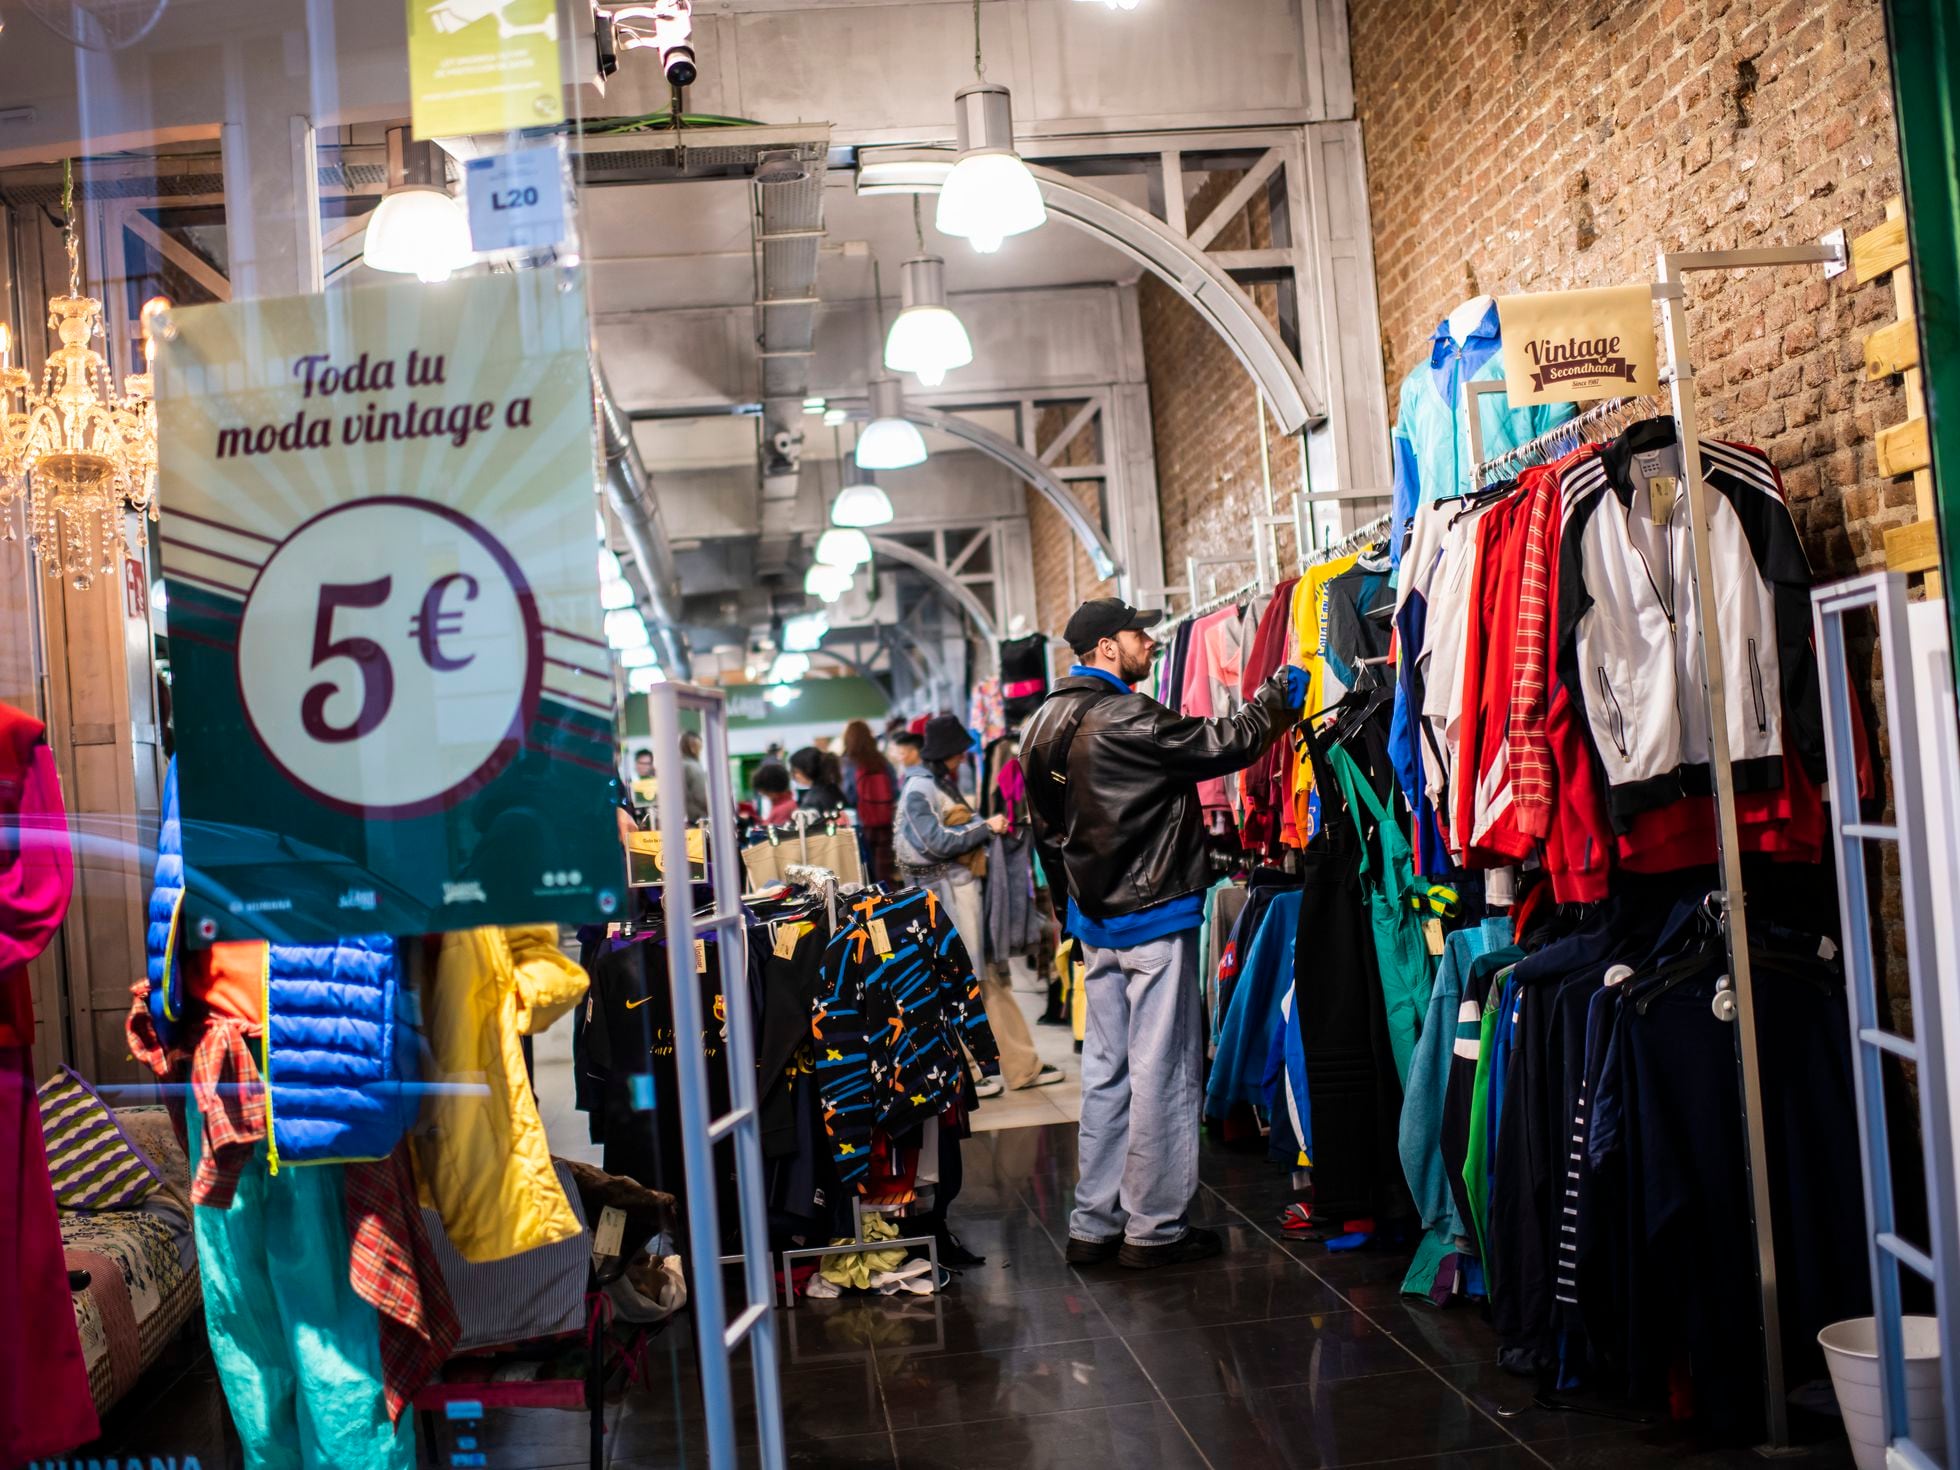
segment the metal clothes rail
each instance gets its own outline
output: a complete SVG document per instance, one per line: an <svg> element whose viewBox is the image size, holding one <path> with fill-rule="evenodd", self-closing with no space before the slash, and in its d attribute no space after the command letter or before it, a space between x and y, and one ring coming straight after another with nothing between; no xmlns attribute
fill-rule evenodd
<svg viewBox="0 0 1960 1470"><path fill-rule="evenodd" d="M1392 527L1392 514L1385 513L1349 532L1341 539L1300 558L1297 564L1299 572L1357 550L1386 535ZM1270 593L1280 580L1276 575L1271 582L1256 579L1231 590L1194 603L1182 613L1167 616L1156 626L1160 629L1172 629L1185 622L1202 617L1248 597ZM1179 589L1159 589L1173 592Z"/></svg>
<svg viewBox="0 0 1960 1470"><path fill-rule="evenodd" d="M1774 1446L1789 1445L1789 1416L1782 1349L1779 1293L1772 1234L1763 1097L1756 1034L1754 991L1737 820L1720 619L1700 617L1700 662L1708 714L1721 888L1713 896L1720 911L1735 999L1736 1047L1742 1094L1742 1118L1758 1281L1768 1429ZM1822 265L1830 276L1843 268L1847 255L1840 231L1815 244L1743 250L1659 253L1652 295L1662 306L1671 392L1689 511L1693 575L1697 589L1715 589L1710 541L1709 496L1700 453L1692 451L1701 441L1683 277L1692 272ZM1505 391L1502 380L1464 385L1475 478L1497 461L1483 459L1479 402L1484 393Z"/></svg>

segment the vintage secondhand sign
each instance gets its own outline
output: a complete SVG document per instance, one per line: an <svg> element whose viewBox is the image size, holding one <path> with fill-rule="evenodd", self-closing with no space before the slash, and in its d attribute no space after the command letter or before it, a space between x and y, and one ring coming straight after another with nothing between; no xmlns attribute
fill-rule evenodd
<svg viewBox="0 0 1960 1470"><path fill-rule="evenodd" d="M598 592L593 513L594 425L583 292L575 275L534 270L430 285L412 282L315 296L190 307L175 312L158 351L161 531L187 892L184 930L193 941L433 932L490 923L599 920L620 906L624 875L607 787L614 777L613 684Z"/></svg>
<svg viewBox="0 0 1960 1470"><path fill-rule="evenodd" d="M1645 395L1658 392L1657 353L1651 287L1642 284L1591 290L1536 293L1498 298L1507 401L1514 407Z"/></svg>

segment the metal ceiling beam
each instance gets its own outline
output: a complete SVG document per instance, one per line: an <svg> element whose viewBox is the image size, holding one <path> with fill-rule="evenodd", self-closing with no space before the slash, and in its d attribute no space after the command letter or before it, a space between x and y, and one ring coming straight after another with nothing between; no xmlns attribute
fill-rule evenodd
<svg viewBox="0 0 1960 1470"><path fill-rule="evenodd" d="M1080 179L1037 164L1028 165L1051 214L1095 236L1161 277L1209 323L1263 390L1275 418L1289 435L1318 426L1327 419L1326 404L1318 401L1300 365L1262 311L1228 271L1187 236L1117 196ZM859 151L857 185L860 194L938 193L956 158L948 149L867 148Z"/></svg>
<svg viewBox="0 0 1960 1470"><path fill-rule="evenodd" d="M875 554L909 567L923 575L946 600L960 609L973 624L991 653L998 641L998 632L988 611L973 592L955 576L931 557L891 538L873 535L868 538Z"/></svg>
<svg viewBox="0 0 1960 1470"><path fill-rule="evenodd" d="M596 347L589 353L605 458L604 491L645 579L652 616L650 630L660 652L662 665L675 677L688 678L692 662L685 633L681 584L670 543L662 523L649 477L635 444L631 424L610 393Z"/></svg>
<svg viewBox="0 0 1960 1470"><path fill-rule="evenodd" d="M1045 497L1076 534L1100 579L1117 577L1123 570L1101 528L1086 515L1063 480L1042 460L1019 445L968 419L907 401L901 416L913 423L962 440L1015 472ZM854 420L868 419L868 410L861 407L850 411Z"/></svg>

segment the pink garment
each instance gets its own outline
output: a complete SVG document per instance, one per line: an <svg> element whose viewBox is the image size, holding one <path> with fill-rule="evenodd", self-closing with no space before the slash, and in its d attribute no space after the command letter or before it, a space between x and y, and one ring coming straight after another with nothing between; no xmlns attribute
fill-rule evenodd
<svg viewBox="0 0 1960 1470"><path fill-rule="evenodd" d="M7 1284L0 1292L0 1465L10 1466L59 1455L97 1437L100 1432L69 1292L64 1250L46 1158L38 1103L25 1047L0 1048L0 1280Z"/></svg>
<svg viewBox="0 0 1960 1470"><path fill-rule="evenodd" d="M1213 631L1228 621L1236 624L1240 614L1234 605L1200 618L1190 630L1180 704L1185 714L1208 719L1231 713L1215 708L1213 685L1214 673L1211 652ZM1198 783L1199 800L1206 809L1229 809L1229 795L1226 777L1205 779Z"/></svg>
<svg viewBox="0 0 1960 1470"><path fill-rule="evenodd" d="M1018 804L1024 800L1026 795L1026 780L1024 770L1018 756L1011 756L1002 764L996 779L998 793L1010 811L1018 809Z"/></svg>
<svg viewBox="0 0 1960 1470"><path fill-rule="evenodd" d="M45 742L42 723L11 706L0 703L0 1047L30 1047L33 1043L34 1022L25 965L41 953L64 919L72 892L74 859L54 756Z"/></svg>

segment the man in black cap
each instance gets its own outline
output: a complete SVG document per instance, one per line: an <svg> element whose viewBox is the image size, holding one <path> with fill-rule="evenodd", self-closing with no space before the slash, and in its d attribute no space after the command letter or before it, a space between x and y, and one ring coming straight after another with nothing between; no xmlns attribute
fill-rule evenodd
<svg viewBox="0 0 1960 1470"><path fill-rule="evenodd" d="M1159 647L1147 632L1163 615L1139 611L1114 597L1085 601L1063 632L1077 660L1030 722L1020 744L1041 862L1051 886L1067 885L1066 927L1085 947L1088 1016L1083 1054L1078 1179L1067 1257L1080 1266L1116 1257L1125 1267L1146 1268L1206 1258L1223 1250L1218 1233L1188 1225L1187 1207L1196 1190L1202 1057L1196 949L1205 892L1212 883L1196 783L1236 772L1253 763L1293 721L1306 696L1306 671L1284 667L1229 719L1183 717L1130 687L1148 674Z"/></svg>

